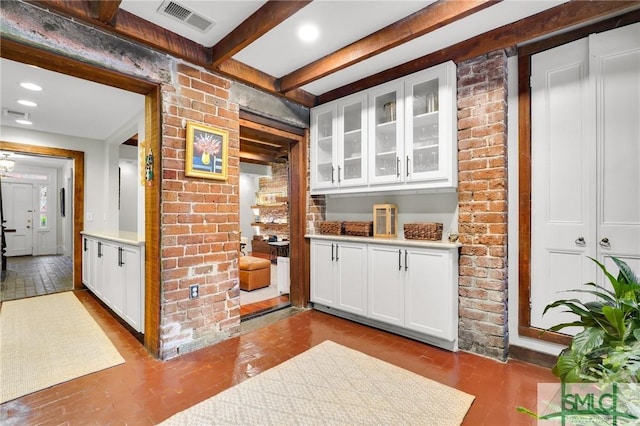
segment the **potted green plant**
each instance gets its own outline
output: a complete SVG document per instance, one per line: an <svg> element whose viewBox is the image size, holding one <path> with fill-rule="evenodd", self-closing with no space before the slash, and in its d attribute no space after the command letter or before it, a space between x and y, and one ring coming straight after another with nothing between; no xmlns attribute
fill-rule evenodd
<svg viewBox="0 0 640 426"><path fill-rule="evenodd" d="M574 321L558 324L548 329L548 331L559 331L569 327L579 327L583 329L573 337L569 346L560 353L552 371L561 380L562 384L589 383L600 384L603 389L606 384L626 384L618 395L625 405L626 413L630 413L637 420L640 415L640 281L637 276L623 260L611 257L619 270L618 276L614 277L603 264L596 260L592 259L602 271L611 285L609 289L591 282L584 285L589 288L572 290L572 292L594 295L596 300L585 302L575 299L561 299L547 305L543 314L551 309L564 308L578 316ZM590 420L593 424L610 424L610 415L594 411ZM540 419L548 418L520 406L517 410ZM555 407L562 413L563 407Z"/></svg>
<svg viewBox="0 0 640 426"><path fill-rule="evenodd" d="M570 345L561 352L555 365L551 371L564 382L613 382L636 383L640 382L640 280L624 261L611 257L619 269L617 278L612 275L602 263L592 259L601 269L611 285L611 290L591 282L584 284L590 289L578 289L573 291L597 296L595 301L583 302L577 299L561 299L550 304L545 308L544 313L553 308L563 307L578 316L577 320L567 323L562 323L549 328L549 331L559 331L567 327L576 326L584 329L573 337Z"/></svg>

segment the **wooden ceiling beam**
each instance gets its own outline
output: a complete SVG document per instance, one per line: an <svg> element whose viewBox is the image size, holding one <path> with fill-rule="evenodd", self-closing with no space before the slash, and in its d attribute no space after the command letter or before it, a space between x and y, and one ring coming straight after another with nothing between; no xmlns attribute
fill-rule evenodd
<svg viewBox="0 0 640 426"><path fill-rule="evenodd" d="M262 164L267 164L275 162L281 162L284 160L280 160L272 156L267 155L263 155L252 153L240 151L239 156L241 161L257 163Z"/></svg>
<svg viewBox="0 0 640 426"><path fill-rule="evenodd" d="M172 55L197 65L204 66L208 64L210 54L207 49L196 43L121 9L118 9L114 24L110 25L93 18L90 2L86 1L60 0L38 0L31 3L47 8L78 19L90 25L97 26L108 32L117 34L136 41L155 49Z"/></svg>
<svg viewBox="0 0 640 426"><path fill-rule="evenodd" d="M591 22L613 14L629 10L640 5L640 1L619 1L613 0L587 1L573 0L529 17L487 32L467 40L381 72L375 74L325 93L318 97L318 104L322 104L378 85L386 81L393 80L450 60L458 63L489 52L516 46L522 43L573 27Z"/></svg>
<svg viewBox="0 0 640 426"><path fill-rule="evenodd" d="M113 25L109 25L92 17L91 1L55 0L35 0L31 2L45 9L50 9L92 25L97 26L107 31L136 41L157 50L164 52L215 72L278 96L283 97L307 107L315 106L316 96L300 89L294 90L284 95L276 89L276 78L232 59L228 59L217 66L211 66L211 49L194 42L128 12L122 9L118 9Z"/></svg>
<svg viewBox="0 0 640 426"><path fill-rule="evenodd" d="M211 65L215 67L239 52L304 7L311 3L311 0L289 1L279 1L269 0L261 7L215 45L212 49L212 56Z"/></svg>
<svg viewBox="0 0 640 426"><path fill-rule="evenodd" d="M213 67L206 67L213 71L247 84L258 89L261 89L276 95L281 96L307 107L311 107L316 105L316 96L301 89L290 91L284 94L277 90L276 83L277 81L275 77L260 71L243 63L233 59L229 59Z"/></svg>
<svg viewBox="0 0 640 426"><path fill-rule="evenodd" d="M109 25L113 25L115 21L118 10L122 1L123 0L95 0L90 2L91 12L92 10L91 17Z"/></svg>
<svg viewBox="0 0 640 426"><path fill-rule="evenodd" d="M241 142L247 142L261 145L269 149L286 147L290 144L286 143L280 143L266 142L265 140L256 138L255 136L243 136L241 129L240 138Z"/></svg>
<svg viewBox="0 0 640 426"><path fill-rule="evenodd" d="M405 43L502 1L503 0L470 0L466 1L452 0L441 0L390 25L326 56L302 67L282 77L279 81L279 90L284 93L302 86Z"/></svg>

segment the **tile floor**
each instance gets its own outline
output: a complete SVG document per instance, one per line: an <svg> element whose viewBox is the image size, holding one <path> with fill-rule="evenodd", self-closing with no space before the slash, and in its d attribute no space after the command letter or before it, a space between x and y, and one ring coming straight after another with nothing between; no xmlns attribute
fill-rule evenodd
<svg viewBox="0 0 640 426"><path fill-rule="evenodd" d="M527 425L536 423L524 415L516 412L517 405L535 409L537 382L558 382L548 369L514 360L504 363L463 352L453 353L313 310L305 310L258 329L198 351L165 362L154 359L87 291L75 291L78 297L107 334L126 360L125 364L79 378L0 405L0 422L4 425L153 425L191 406L292 357L327 339L355 349L476 396L463 425Z"/></svg>
<svg viewBox="0 0 640 426"><path fill-rule="evenodd" d="M5 301L71 290L73 286L72 275L72 259L65 256L21 256L7 258L7 270L2 272L0 283L0 301Z"/></svg>

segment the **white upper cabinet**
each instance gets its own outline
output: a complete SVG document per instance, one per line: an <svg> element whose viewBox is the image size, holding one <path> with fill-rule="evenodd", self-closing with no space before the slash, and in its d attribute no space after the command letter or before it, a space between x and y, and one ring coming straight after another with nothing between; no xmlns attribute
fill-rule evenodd
<svg viewBox="0 0 640 426"><path fill-rule="evenodd" d="M338 187L353 186L359 186L366 185L367 181L367 128L366 124L367 116L367 99L365 94L357 94L352 96L345 98L338 102L338 137L337 141L338 153Z"/></svg>
<svg viewBox="0 0 640 426"><path fill-rule="evenodd" d="M367 113L367 101L366 94L357 94L338 101L324 105L313 110L311 117L312 138L311 169L311 184L314 189L335 189L343 187L367 185L367 129L366 125Z"/></svg>
<svg viewBox="0 0 640 426"><path fill-rule="evenodd" d="M336 176L337 162L337 104L332 103L323 105L312 110L311 119L311 138L312 142L311 147L311 187L315 189L330 188L334 188L337 182Z"/></svg>
<svg viewBox="0 0 640 426"><path fill-rule="evenodd" d="M371 137L369 141L373 151L370 157L370 168L369 183L375 184L386 183L396 183L402 181L401 159L403 155L403 94L403 85L401 81L395 81L369 90L369 125Z"/></svg>
<svg viewBox="0 0 640 426"><path fill-rule="evenodd" d="M311 189L313 193L344 193L412 189L455 189L457 185L457 125L456 102L456 67L452 61L431 68L312 109L311 116Z"/></svg>
<svg viewBox="0 0 640 426"><path fill-rule="evenodd" d="M434 181L436 186L457 187L457 154L457 148L456 95L454 89L456 76L454 63L446 63L419 74L407 78L405 82L405 146L403 162L404 166L404 178L406 182L425 181Z"/></svg>

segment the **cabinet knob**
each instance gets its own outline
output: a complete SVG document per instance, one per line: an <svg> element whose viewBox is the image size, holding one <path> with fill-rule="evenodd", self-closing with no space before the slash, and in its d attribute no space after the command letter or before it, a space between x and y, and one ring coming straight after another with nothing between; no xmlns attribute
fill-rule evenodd
<svg viewBox="0 0 640 426"><path fill-rule="evenodd" d="M580 236L582 237L578 237L575 241L575 244L579 246L585 246L586 244L584 237Z"/></svg>
<svg viewBox="0 0 640 426"><path fill-rule="evenodd" d="M600 246L604 248L611 248L611 245L609 239L606 237L603 237L599 243Z"/></svg>

